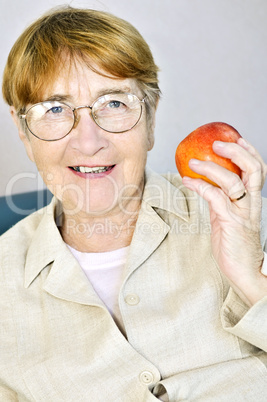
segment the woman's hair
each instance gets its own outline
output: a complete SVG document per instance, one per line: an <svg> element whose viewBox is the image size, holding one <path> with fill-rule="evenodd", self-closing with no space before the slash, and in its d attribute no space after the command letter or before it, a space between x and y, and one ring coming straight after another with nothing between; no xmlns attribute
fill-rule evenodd
<svg viewBox="0 0 267 402"><path fill-rule="evenodd" d="M139 87L146 96L148 116L155 108L160 94L157 75L158 70L149 47L138 31L129 23L108 13L89 9L79 9L66 6L53 9L28 27L17 40L10 52L4 72L2 89L4 99L9 105L13 105L18 112L22 112L28 104L33 104L43 100L42 93L47 89L48 85L52 85L59 72L63 55L67 55L71 62L80 59L96 72L99 73L90 63L104 71L103 75L135 79Z"/></svg>

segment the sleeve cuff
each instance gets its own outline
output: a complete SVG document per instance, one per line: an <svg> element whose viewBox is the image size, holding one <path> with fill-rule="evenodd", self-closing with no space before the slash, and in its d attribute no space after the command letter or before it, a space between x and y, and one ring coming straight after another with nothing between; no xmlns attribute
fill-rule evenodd
<svg viewBox="0 0 267 402"><path fill-rule="evenodd" d="M229 292L221 310L221 318L223 327L225 330L255 346L267 352L267 336L266 338L267 330L267 296L262 299L250 308L236 295L234 291L230 288Z"/></svg>

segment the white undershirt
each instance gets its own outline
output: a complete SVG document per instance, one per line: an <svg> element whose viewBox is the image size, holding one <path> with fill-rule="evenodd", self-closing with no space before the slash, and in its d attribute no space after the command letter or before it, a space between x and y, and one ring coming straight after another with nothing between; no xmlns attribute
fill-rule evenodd
<svg viewBox="0 0 267 402"><path fill-rule="evenodd" d="M68 245L68 247L79 263L97 294L107 307L114 320L123 333L123 329L122 318L120 312L118 301L118 297L123 278L123 273L128 254L129 247L121 248L110 252L88 253L81 252L73 248Z"/></svg>

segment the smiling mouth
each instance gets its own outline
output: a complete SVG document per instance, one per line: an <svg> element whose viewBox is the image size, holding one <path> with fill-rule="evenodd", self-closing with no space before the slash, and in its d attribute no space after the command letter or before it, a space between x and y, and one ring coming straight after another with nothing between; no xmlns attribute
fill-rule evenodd
<svg viewBox="0 0 267 402"><path fill-rule="evenodd" d="M95 173L93 174L103 173L108 171L112 169L116 165L111 165L113 166L107 166L91 167L81 166L77 166L69 167L72 169L76 171L76 172L85 173Z"/></svg>

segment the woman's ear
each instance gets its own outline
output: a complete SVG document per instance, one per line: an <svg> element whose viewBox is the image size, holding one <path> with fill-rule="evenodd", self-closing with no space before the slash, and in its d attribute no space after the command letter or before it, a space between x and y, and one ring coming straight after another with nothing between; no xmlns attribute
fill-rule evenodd
<svg viewBox="0 0 267 402"><path fill-rule="evenodd" d="M158 106L159 100L160 99L158 99L154 110L149 119L148 136L148 151L149 151L153 148L155 140L154 135L155 126L156 122L156 111Z"/></svg>
<svg viewBox="0 0 267 402"><path fill-rule="evenodd" d="M14 106L11 106L10 109L10 113L13 120L18 130L19 136L24 145L28 156L31 161L34 162L34 158L32 150L31 143L29 137L23 128L21 122L15 109Z"/></svg>
<svg viewBox="0 0 267 402"><path fill-rule="evenodd" d="M154 130L155 124L151 124L149 128L148 137L148 151L149 151L153 148L154 144Z"/></svg>

